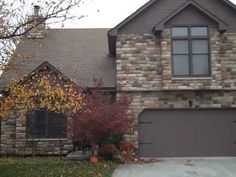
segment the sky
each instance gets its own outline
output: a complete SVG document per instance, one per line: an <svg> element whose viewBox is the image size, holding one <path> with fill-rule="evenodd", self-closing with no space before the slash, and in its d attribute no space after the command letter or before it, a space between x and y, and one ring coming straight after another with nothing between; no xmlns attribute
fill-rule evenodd
<svg viewBox="0 0 236 177"><path fill-rule="evenodd" d="M79 20L74 20L74 22L68 21L65 25L66 28L111 28L113 27L122 21L140 7L147 2L149 1L147 0L85 0L85 3L80 5L82 6L73 13L77 13L86 16ZM59 28L61 27L59 23L58 25L53 24L49 26Z"/></svg>
<svg viewBox="0 0 236 177"><path fill-rule="evenodd" d="M77 9L78 12L74 12L85 15L85 17L81 19L74 22L69 22L65 23L65 27L68 28L111 28L117 25L118 24L140 7L147 2L149 1L147 0L84 0L87 2L86 3L82 5L80 9ZM57 25L52 25L49 27L53 27L60 28L59 24ZM236 0L230 0L235 4L236 4Z"/></svg>
<svg viewBox="0 0 236 177"><path fill-rule="evenodd" d="M67 28L111 28L117 25L118 24L134 12L140 7L150 0L84 0L85 3L80 5L82 6L78 9L74 9L74 13L86 16L79 20L70 21L66 22L64 27ZM61 28L61 24L53 24L49 26L51 27L49 28ZM31 3L37 1L41 1L39 0L28 0L27 2ZM236 0L230 0L235 4L236 4ZM1 74L1 69L0 71L0 76Z"/></svg>

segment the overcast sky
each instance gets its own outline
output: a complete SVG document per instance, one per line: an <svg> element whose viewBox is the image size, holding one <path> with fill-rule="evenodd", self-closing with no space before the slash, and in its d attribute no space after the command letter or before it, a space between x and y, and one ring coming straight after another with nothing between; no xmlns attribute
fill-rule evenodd
<svg viewBox="0 0 236 177"><path fill-rule="evenodd" d="M130 15L136 10L148 1L149 0L85 0L83 4L81 4L81 7L74 10L77 15L82 15L86 16L79 20L74 20L73 22L69 21L65 23L65 28L111 28L113 27L122 21L128 16ZM61 27L61 23L57 25L53 24L49 26L59 28Z"/></svg>
<svg viewBox="0 0 236 177"><path fill-rule="evenodd" d="M82 15L85 15L85 17L79 20L74 20L74 22L69 21L65 24L65 28L111 28L117 25L118 24L140 7L147 2L149 1L147 0L84 0L85 3L81 5L80 9L76 9L75 8L74 13ZM30 4L33 2L36 3L42 1L40 0L27 0L26 2ZM55 25L49 27L56 28L60 28L61 24L56 25L54 24ZM236 0L230 0L235 4L236 4ZM1 70L0 73L1 75Z"/></svg>
<svg viewBox="0 0 236 177"><path fill-rule="evenodd" d="M66 23L65 27L70 28L95 28L93 27L102 28L111 28L118 24L119 23L148 1L149 0L85 0L86 2L81 8L76 10L77 11L76 13L87 15L82 19L78 20L74 22L70 22ZM232 2L236 4L236 0L231 0ZM56 27L61 27L59 26L53 26Z"/></svg>

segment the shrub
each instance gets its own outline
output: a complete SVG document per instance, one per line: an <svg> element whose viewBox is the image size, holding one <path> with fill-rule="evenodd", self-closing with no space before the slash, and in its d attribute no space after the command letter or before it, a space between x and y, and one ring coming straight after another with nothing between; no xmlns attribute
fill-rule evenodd
<svg viewBox="0 0 236 177"><path fill-rule="evenodd" d="M129 162L129 161L133 161L133 160L135 156L135 147L133 142L131 141L125 141L121 143L120 149L121 151L121 155L124 160L124 161Z"/></svg>
<svg viewBox="0 0 236 177"><path fill-rule="evenodd" d="M118 149L116 148L114 144L104 144L100 146L98 152L98 154L102 156L104 159L105 160L114 160L113 158L116 153L118 153Z"/></svg>
<svg viewBox="0 0 236 177"><path fill-rule="evenodd" d="M135 147L133 142L131 141L124 141L126 142L122 142L120 146L120 150L123 151L134 151Z"/></svg>
<svg viewBox="0 0 236 177"><path fill-rule="evenodd" d="M115 145L117 149L119 149L121 144L124 140L124 136L122 135L114 135L108 134L104 136L101 142L101 144L113 144Z"/></svg>
<svg viewBox="0 0 236 177"><path fill-rule="evenodd" d="M103 146L102 144L100 148L99 146L99 153L100 155L113 154L117 153L118 151L114 144L103 144Z"/></svg>
<svg viewBox="0 0 236 177"><path fill-rule="evenodd" d="M129 131L132 124L132 120L127 118L126 115L130 101L128 98L121 98L118 100L114 100L111 103L112 94L102 91L102 81L95 81L95 89L85 92L85 100L84 104L83 109L74 116L73 119L71 128L73 133L73 137L74 141L82 141L88 139L91 143L92 151L95 151L95 145L101 143L105 135L119 136L123 136L125 134ZM115 144L113 143L106 143L109 144Z"/></svg>

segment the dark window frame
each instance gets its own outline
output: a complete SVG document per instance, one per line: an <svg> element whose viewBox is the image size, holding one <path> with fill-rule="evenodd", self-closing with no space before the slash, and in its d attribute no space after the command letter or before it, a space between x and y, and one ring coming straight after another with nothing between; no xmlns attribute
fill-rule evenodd
<svg viewBox="0 0 236 177"><path fill-rule="evenodd" d="M36 139L67 139L67 133L68 135L67 128L67 118L65 116L61 115L59 115L63 117L65 122L64 125L65 126L63 132L64 135L63 136L53 137L50 135L49 136L48 127L49 122L48 119L50 119L49 113L50 114L54 113L53 112L48 110L42 109L40 110L29 110L27 114L26 135L27 138ZM37 119L37 111L44 111L45 117L44 116L45 120L45 123L44 121L45 127L45 131L44 135L37 135L37 132L34 132L33 135L30 129L30 126L33 126L28 124L30 124L29 117L29 112L35 116L36 116L35 119ZM36 129L36 128L34 127L38 125L34 125L33 128Z"/></svg>
<svg viewBox="0 0 236 177"><path fill-rule="evenodd" d="M210 35L209 26L205 25L172 25L171 28L171 60L172 66L171 64L172 70L172 76L178 78L184 78L188 77L188 78L207 77L211 77L212 72L211 69L211 56L210 39ZM192 51L192 41L194 40L207 40L208 42L208 53L206 54L194 54L197 55L208 55L208 74L206 75L194 75L193 72L193 55L194 55ZM189 58L188 60L189 62L189 74L187 75L175 75L174 72L174 59L173 61L174 55L179 55L177 54L174 54L173 49L173 41L177 41L180 40L187 40L188 42L188 47L189 53L187 54ZM194 27L206 27L207 29L207 36L192 36L191 32L191 28ZM174 27L186 27L188 32L187 36L173 36L173 34L172 32ZM185 55L183 54L179 54L180 55Z"/></svg>

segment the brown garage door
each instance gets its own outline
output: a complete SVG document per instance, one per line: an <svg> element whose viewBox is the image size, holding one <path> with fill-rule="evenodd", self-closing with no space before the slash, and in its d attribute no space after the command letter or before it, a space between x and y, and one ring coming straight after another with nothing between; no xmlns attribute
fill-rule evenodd
<svg viewBox="0 0 236 177"><path fill-rule="evenodd" d="M228 110L220 109L197 109L199 110L191 109L185 110L144 110L139 117L139 153L141 157L184 157L227 156L236 156L236 110L232 109Z"/></svg>

